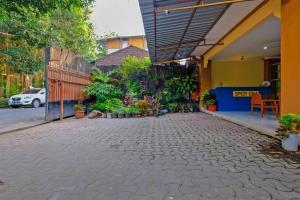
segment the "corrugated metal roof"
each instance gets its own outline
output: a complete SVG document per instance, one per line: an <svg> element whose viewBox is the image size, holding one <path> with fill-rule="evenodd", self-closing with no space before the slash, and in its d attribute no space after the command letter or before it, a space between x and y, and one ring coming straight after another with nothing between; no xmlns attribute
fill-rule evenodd
<svg viewBox="0 0 300 200"><path fill-rule="evenodd" d="M155 8L159 8L161 10L167 10L173 8L198 5L200 2L209 3L220 2L220 0L143 0L139 0L148 46L149 52L152 62L161 62L181 59L189 57L193 51L204 38L209 31L230 5L222 5L207 7L173 11L168 14L164 13L165 12L159 13L155 12Z"/></svg>

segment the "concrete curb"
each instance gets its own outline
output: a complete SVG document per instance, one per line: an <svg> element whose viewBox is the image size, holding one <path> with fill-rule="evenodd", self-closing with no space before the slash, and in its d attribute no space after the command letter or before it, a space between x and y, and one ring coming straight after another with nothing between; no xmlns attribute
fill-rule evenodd
<svg viewBox="0 0 300 200"><path fill-rule="evenodd" d="M243 126L250 129L258 132L262 134L273 138L277 140L281 140L275 135L277 134L276 131L269 129L253 125L243 121L239 120L235 118L230 117L219 114L215 112L213 112L203 109L201 109L201 112L217 117L233 123Z"/></svg>
<svg viewBox="0 0 300 200"><path fill-rule="evenodd" d="M2 135L18 131L20 131L28 129L42 125L52 122L50 121L46 121L42 122L35 124L27 126L22 127L9 130L3 131L1 132L0 130L0 135Z"/></svg>

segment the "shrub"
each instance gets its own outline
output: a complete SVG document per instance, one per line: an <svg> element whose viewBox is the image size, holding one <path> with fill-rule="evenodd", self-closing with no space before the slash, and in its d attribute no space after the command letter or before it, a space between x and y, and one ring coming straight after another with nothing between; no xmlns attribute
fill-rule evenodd
<svg viewBox="0 0 300 200"><path fill-rule="evenodd" d="M289 114L281 116L279 120L280 124L280 127L285 130L291 130L292 128L292 124L295 123L299 126L300 126L300 115L292 114Z"/></svg>
<svg viewBox="0 0 300 200"><path fill-rule="evenodd" d="M96 82L86 87L84 91L87 96L94 97L97 101L101 101L103 102L109 99L116 98L121 98L122 94L121 90L115 86L111 84Z"/></svg>
<svg viewBox="0 0 300 200"><path fill-rule="evenodd" d="M207 102L211 100L215 100L216 99L216 95L212 94L207 90L202 94L200 99L203 104L206 105L207 105ZM212 102L208 102L210 103ZM209 104L211 105L213 104Z"/></svg>
<svg viewBox="0 0 300 200"><path fill-rule="evenodd" d="M129 106L129 113L135 114L140 113L141 113L141 109L138 107L134 105L130 105L132 106Z"/></svg>
<svg viewBox="0 0 300 200"><path fill-rule="evenodd" d="M211 99L207 101L206 100L206 105L210 106L211 105L216 105L216 103L217 103L215 99Z"/></svg>
<svg viewBox="0 0 300 200"><path fill-rule="evenodd" d="M165 106L167 107L169 111L175 111L177 109L178 105L177 103L169 103Z"/></svg>
<svg viewBox="0 0 300 200"><path fill-rule="evenodd" d="M113 111L118 107L123 105L121 100L116 98L112 98L114 99L109 99L103 102L98 101L90 106L89 109L92 110L97 110L103 112L111 112Z"/></svg>
<svg viewBox="0 0 300 200"><path fill-rule="evenodd" d="M76 111L83 112L84 110L84 108L82 104L79 103L74 105L74 110Z"/></svg>
<svg viewBox="0 0 300 200"><path fill-rule="evenodd" d="M147 112L145 111L151 108L151 104L149 104L149 102L145 99L143 100L141 100L137 101L135 105L140 109L140 111L144 113L145 112Z"/></svg>

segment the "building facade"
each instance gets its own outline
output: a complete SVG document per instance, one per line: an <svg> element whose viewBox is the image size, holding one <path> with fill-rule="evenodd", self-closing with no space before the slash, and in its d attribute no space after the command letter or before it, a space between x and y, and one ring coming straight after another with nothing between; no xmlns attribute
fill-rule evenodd
<svg viewBox="0 0 300 200"><path fill-rule="evenodd" d="M134 46L141 49L147 50L147 44L146 37L142 35L140 36L129 36L115 37L104 40L101 41L107 49L107 54L110 54L119 50L125 48L129 46Z"/></svg>
<svg viewBox="0 0 300 200"><path fill-rule="evenodd" d="M300 115L300 99L298 95L300 84L300 65L298 59L300 55L300 27L297 19L300 15L300 0L264 0L242 1L206 1L200 4L198 0L182 1L176 2L172 1L154 2L150 8L151 0L139 0L141 8L151 58L154 63L162 63L172 60L193 59L198 61L200 72L200 87L202 92L209 90L217 90L221 95L219 100L225 99L225 103L230 104L222 107L224 111L237 110L250 110L250 96L239 97L233 92L255 91L272 96L278 100L281 114L295 113ZM266 80L271 86L265 87Z"/></svg>

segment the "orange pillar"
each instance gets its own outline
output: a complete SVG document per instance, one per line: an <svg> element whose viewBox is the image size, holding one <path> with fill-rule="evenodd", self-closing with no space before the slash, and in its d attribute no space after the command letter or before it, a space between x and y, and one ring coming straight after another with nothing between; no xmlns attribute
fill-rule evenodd
<svg viewBox="0 0 300 200"><path fill-rule="evenodd" d="M300 97L299 95L300 89L300 32L299 20L300 16L300 0L282 0L281 20L281 114L286 114L291 113L300 114Z"/></svg>
<svg viewBox="0 0 300 200"><path fill-rule="evenodd" d="M211 89L211 62L208 62L207 66L205 66L204 60L203 58L199 64L198 63L199 68L200 78L200 88L201 94L207 90Z"/></svg>

